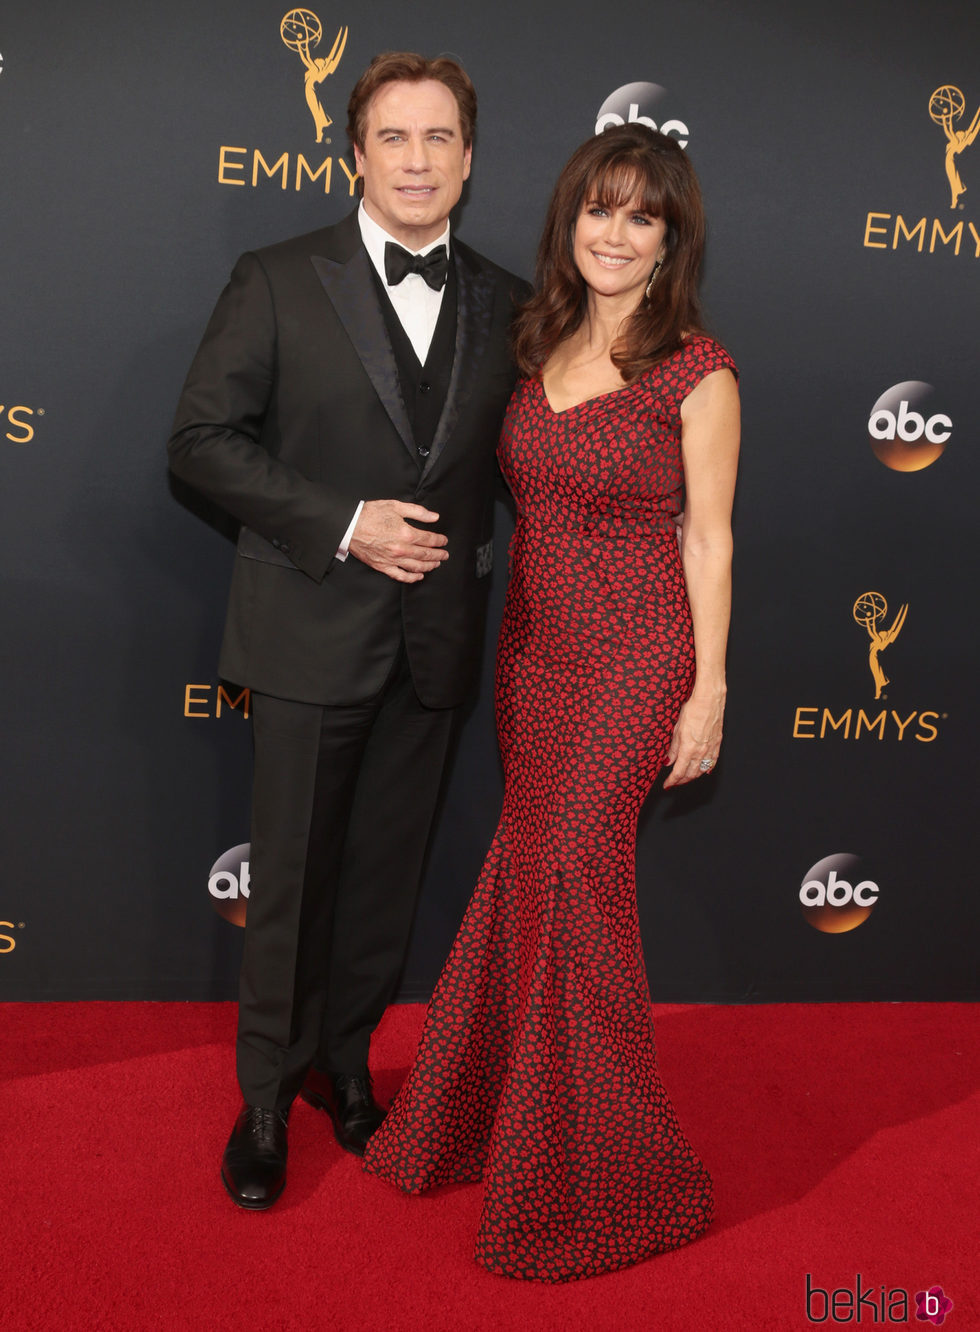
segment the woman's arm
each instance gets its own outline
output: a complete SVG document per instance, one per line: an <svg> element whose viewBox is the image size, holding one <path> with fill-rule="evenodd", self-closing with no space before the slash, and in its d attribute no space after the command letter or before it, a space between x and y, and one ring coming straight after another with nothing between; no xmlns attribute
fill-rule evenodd
<svg viewBox="0 0 980 1332"><path fill-rule="evenodd" d="M730 612L732 548L731 521L740 434L739 396L735 379L729 369L709 373L686 398L681 406L682 450L686 492L682 558L693 622L697 674L691 696L682 708L672 738L667 761L673 765L664 784L665 788L685 783L702 775L701 760L716 761L719 754L726 694L725 661Z"/></svg>

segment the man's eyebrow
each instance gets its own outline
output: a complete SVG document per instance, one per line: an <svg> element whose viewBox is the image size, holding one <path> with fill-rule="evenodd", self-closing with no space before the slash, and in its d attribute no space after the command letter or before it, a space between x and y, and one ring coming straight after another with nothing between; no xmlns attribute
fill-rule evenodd
<svg viewBox="0 0 980 1332"><path fill-rule="evenodd" d="M427 136L436 133L449 137L456 137L456 132L452 127L432 126L424 129L423 134ZM405 129L395 126L381 126L376 132L376 136L379 137L389 134L396 134L405 136L407 132Z"/></svg>

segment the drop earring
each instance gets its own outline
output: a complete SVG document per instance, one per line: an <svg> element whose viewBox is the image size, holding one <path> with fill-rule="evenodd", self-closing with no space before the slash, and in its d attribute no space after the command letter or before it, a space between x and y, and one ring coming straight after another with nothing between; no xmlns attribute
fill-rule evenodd
<svg viewBox="0 0 980 1332"><path fill-rule="evenodd" d="M655 281L663 263L663 259L657 259L645 291L645 298L649 300Z"/></svg>

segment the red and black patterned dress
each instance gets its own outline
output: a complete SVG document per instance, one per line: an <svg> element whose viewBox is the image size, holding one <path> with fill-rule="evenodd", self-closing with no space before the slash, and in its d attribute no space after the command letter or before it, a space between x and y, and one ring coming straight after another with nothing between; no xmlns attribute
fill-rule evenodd
<svg viewBox="0 0 980 1332"><path fill-rule="evenodd" d="M638 813L665 760L677 714L693 683L693 632L673 520L682 507L680 404L705 374L734 364L719 344L700 336L629 385L558 413L551 409L539 378L519 384L504 421L499 457L519 510L497 665L497 727L506 783L502 816L472 899L431 1002L417 1059L381 1130L369 1142L365 1168L411 1193L445 1183L485 1180L485 1198L474 1256L490 1272L557 1282L613 1270L696 1239L712 1219L711 1179L684 1136L659 1077L636 907L635 848Z"/></svg>

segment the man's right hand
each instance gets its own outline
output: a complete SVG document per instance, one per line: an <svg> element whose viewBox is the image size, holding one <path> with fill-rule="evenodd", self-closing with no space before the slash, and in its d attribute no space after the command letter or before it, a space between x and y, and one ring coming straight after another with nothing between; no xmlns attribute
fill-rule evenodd
<svg viewBox="0 0 980 1332"><path fill-rule="evenodd" d="M438 520L439 515L419 505L395 500L365 501L350 541L349 552L359 560L397 581L409 583L417 582L448 558L448 538L440 533L415 527L406 521L432 523Z"/></svg>

